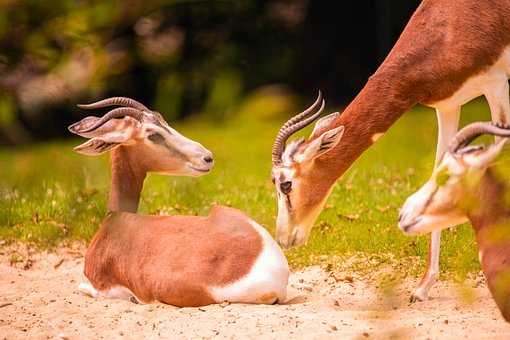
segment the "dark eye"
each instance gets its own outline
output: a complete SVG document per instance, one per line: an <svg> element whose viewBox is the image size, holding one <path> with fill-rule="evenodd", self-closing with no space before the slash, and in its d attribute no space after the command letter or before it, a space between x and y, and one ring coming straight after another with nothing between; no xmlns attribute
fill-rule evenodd
<svg viewBox="0 0 510 340"><path fill-rule="evenodd" d="M282 193L287 194L291 191L292 187L292 182L290 181L285 181L280 184L280 188L282 192Z"/></svg>
<svg viewBox="0 0 510 340"><path fill-rule="evenodd" d="M151 141L156 144L165 144L165 140L163 136L161 134L157 133L154 133L150 135L149 134L148 139Z"/></svg>

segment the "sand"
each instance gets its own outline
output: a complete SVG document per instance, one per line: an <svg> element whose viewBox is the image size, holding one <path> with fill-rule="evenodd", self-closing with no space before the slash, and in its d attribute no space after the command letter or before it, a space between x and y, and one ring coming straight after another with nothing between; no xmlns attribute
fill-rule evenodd
<svg viewBox="0 0 510 340"><path fill-rule="evenodd" d="M0 339L60 339L131 339L186 338L207 339L216 338L239 339L381 339L389 338L442 339L448 338L510 339L510 325L504 322L482 279L474 279L466 283L462 289L452 282L440 282L431 290L431 300L410 304L408 300L411 290L416 284L416 279L406 279L391 290L383 289L376 281L339 273L332 273L321 267L311 267L292 273L289 286L289 302L284 305L214 305L198 308L178 308L161 304L142 305L120 300L93 299L77 292L76 287L83 279L83 247L63 248L54 253L38 252L17 248L20 256L12 256L13 248L0 248Z"/></svg>

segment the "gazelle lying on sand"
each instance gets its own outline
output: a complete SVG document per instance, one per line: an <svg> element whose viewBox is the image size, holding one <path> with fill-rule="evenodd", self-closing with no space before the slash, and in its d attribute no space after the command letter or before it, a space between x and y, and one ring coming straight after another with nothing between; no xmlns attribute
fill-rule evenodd
<svg viewBox="0 0 510 340"><path fill-rule="evenodd" d="M510 200L510 186L499 177L492 164L499 154L506 140L510 135L510 129L488 123L475 123L466 127L457 134L441 161L426 184L414 194L408 198L402 209L399 221L400 230L409 235L422 234L454 226L469 219L475 230L481 264L491 292L505 320L510 321ZM482 134L488 134L505 138L500 140L486 148L482 146L468 146L469 143Z"/></svg>
<svg viewBox="0 0 510 340"><path fill-rule="evenodd" d="M146 173L150 171L173 175L200 176L211 170L213 162L211 153L201 145L183 136L169 126L160 114L129 98L117 97L80 107L89 109L115 105L122 105L100 118L88 117L68 127L71 132L90 139L83 144L76 147L75 151L87 155L96 155L111 150L112 181L109 202L109 213L91 242L85 258L85 274L91 284L84 283L78 288L83 292L94 297L98 296L129 299L133 297L144 303L158 301L178 306L198 306L227 301L231 302L271 304L285 299L289 270L285 256L267 231L243 213L233 208L215 206L208 217L194 216L146 216L135 214Z"/></svg>

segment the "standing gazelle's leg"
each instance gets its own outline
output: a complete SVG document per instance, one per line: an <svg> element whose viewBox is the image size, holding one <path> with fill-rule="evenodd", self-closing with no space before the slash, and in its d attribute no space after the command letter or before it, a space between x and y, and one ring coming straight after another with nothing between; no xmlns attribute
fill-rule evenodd
<svg viewBox="0 0 510 340"><path fill-rule="evenodd" d="M500 123L506 125L510 124L510 109L509 86L506 76L501 79L501 81L487 89L485 96L488 102L490 109L492 120L493 122ZM496 137L496 141L500 138Z"/></svg>
<svg viewBox="0 0 510 340"><path fill-rule="evenodd" d="M439 273L439 264L440 242L441 231L434 231L431 234L427 264L427 269L419 285L411 297L411 302L427 300L429 290L436 281ZM440 161L450 141L454 136L458 129L460 113L460 107L449 110L436 110L438 122L438 139L434 167L436 167Z"/></svg>

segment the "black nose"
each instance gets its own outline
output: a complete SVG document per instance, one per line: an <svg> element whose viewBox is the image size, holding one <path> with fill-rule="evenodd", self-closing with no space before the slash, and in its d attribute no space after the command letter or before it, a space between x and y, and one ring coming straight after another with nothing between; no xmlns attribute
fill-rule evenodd
<svg viewBox="0 0 510 340"><path fill-rule="evenodd" d="M207 163L211 163L213 162L213 158L211 156L207 156L202 159Z"/></svg>

